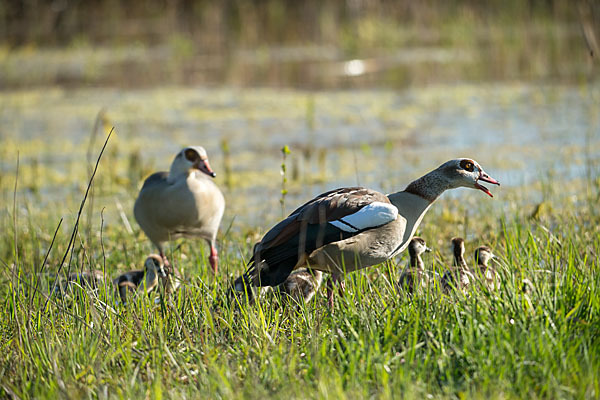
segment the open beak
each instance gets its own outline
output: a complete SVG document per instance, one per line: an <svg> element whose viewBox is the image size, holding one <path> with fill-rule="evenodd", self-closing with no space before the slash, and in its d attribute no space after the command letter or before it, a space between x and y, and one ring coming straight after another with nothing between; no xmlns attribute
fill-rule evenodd
<svg viewBox="0 0 600 400"><path fill-rule="evenodd" d="M213 178L216 177L216 173L212 170L208 161L208 159L204 159L206 160L199 160L197 168L201 171Z"/></svg>
<svg viewBox="0 0 600 400"><path fill-rule="evenodd" d="M483 181L489 183L494 184L499 186L500 184L498 181L490 176L482 170L475 184L475 188L476 188L483 191L483 192L487 194L491 197L493 197L492 193L484 186L479 184L479 181Z"/></svg>

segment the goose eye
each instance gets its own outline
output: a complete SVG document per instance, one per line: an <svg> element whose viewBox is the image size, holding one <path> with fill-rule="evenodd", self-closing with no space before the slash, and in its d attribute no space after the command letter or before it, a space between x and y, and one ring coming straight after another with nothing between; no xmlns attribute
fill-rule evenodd
<svg viewBox="0 0 600 400"><path fill-rule="evenodd" d="M195 160L199 157L198 156L197 152L191 149L187 149L184 153L185 158L189 161L192 162L197 161Z"/></svg>
<svg viewBox="0 0 600 400"><path fill-rule="evenodd" d="M461 167L466 170L470 172L473 172L474 168L474 166L472 162L466 160L462 160L460 164Z"/></svg>

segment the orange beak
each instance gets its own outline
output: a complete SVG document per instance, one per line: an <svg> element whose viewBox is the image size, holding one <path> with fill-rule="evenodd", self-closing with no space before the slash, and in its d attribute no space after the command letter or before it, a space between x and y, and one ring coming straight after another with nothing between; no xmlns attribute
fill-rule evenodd
<svg viewBox="0 0 600 400"><path fill-rule="evenodd" d="M198 162L197 169L198 169L213 178L216 177L216 173L212 170L208 161L208 159L204 159L206 160L201 160Z"/></svg>
<svg viewBox="0 0 600 400"><path fill-rule="evenodd" d="M483 192L487 194L491 197L493 197L492 193L484 186L479 184L480 183L477 182L482 181L497 185L499 186L500 185L499 181L498 181L490 176L482 170L478 179L476 183L475 184L475 188L476 188L483 191Z"/></svg>

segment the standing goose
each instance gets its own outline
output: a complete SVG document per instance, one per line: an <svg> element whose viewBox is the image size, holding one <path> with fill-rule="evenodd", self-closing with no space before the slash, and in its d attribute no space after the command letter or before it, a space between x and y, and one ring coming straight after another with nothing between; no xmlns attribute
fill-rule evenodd
<svg viewBox="0 0 600 400"><path fill-rule="evenodd" d="M413 237L408 246L409 255L410 259L409 263L400 276L399 283L400 288L406 289L409 293L413 293L416 288L420 286L425 288L429 282L429 278L424 269L424 264L421 255L425 252L429 252L432 250L426 246L425 240L419 237Z"/></svg>
<svg viewBox="0 0 600 400"><path fill-rule="evenodd" d="M453 261L453 268L445 272L442 278L442 287L444 291L449 292L454 287L457 289L463 290L468 287L471 281L474 277L470 271L464 257L465 251L465 240L459 237L454 237L451 241L452 245Z"/></svg>
<svg viewBox="0 0 600 400"><path fill-rule="evenodd" d="M497 274L494 267L487 264L495 257L490 247L486 246L481 246L476 249L474 254L475 260L478 266L478 271L485 280L484 283L490 290L494 290L499 289L500 284L497 278Z"/></svg>
<svg viewBox="0 0 600 400"><path fill-rule="evenodd" d="M171 165L169 172L156 172L146 179L134 205L134 215L141 228L157 248L166 265L169 266L164 253L164 243L172 239L183 237L200 237L206 240L210 246L210 254L209 261L215 274L218 268L218 255L216 247L216 236L225 206L224 198L220 190L212 180L216 175L210 167L205 149L199 146L185 147L178 153Z"/></svg>
<svg viewBox="0 0 600 400"><path fill-rule="evenodd" d="M113 280L113 284L120 297L123 304L127 304L127 298L128 294L137 291L138 288L142 286L145 278L145 288L147 294L151 293L157 286L159 282L159 278L165 278L168 276L164 271L164 266L163 257L153 254L148 256L144 263L144 269L131 271L124 273Z"/></svg>
<svg viewBox="0 0 600 400"><path fill-rule="evenodd" d="M426 212L435 200L447 189L465 187L478 189L492 196L488 189L478 182L483 181L498 185L500 183L489 176L478 163L471 159L463 158L448 161L436 169L409 184L405 190L388 195L373 190L360 187L341 188L324 193L301 206L267 232L260 242L256 244L246 273L236 280L235 290L251 292L245 286L275 286L283 283L293 270L306 264L312 269L332 273L332 278L328 283L328 305L333 308L333 286L342 274L381 263L396 255L405 249Z"/></svg>

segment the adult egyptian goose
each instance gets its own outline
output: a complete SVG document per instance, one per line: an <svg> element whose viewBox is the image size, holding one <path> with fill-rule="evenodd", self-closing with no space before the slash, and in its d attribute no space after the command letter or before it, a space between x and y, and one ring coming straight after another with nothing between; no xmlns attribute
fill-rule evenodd
<svg viewBox="0 0 600 400"><path fill-rule="evenodd" d="M163 257L153 254L148 256L144 263L144 269L131 271L122 274L113 280L113 284L123 304L127 304L127 298L128 294L132 294L137 291L139 287L142 287L145 279L145 289L147 294L151 293L159 284L159 278L166 278L167 276L164 270L164 266Z"/></svg>
<svg viewBox="0 0 600 400"><path fill-rule="evenodd" d="M275 286L281 284L295 268L307 265L312 269L332 273L332 278L328 286L328 304L333 308L333 286L342 274L381 263L396 255L405 249L425 214L435 200L445 191L452 188L465 187L478 189L492 196L488 189L479 183L484 181L498 186L499 182L489 176L478 163L471 159L462 158L449 161L408 185L405 190L388 195L373 190L360 187L339 188L322 194L301 206L267 232L260 242L256 244L246 273L235 281L236 291L247 291L245 286Z"/></svg>
<svg viewBox="0 0 600 400"><path fill-rule="evenodd" d="M225 206L224 198L220 190L212 180L216 175L210 167L205 149L199 146L193 146L182 149L173 160L169 172L156 172L146 179L134 205L134 215L141 228L158 249L161 256L165 261L165 265L169 266L164 253L164 243L172 239L183 237L200 237L206 240L210 246L210 254L209 261L215 274L218 268L218 254L216 246L216 237Z"/></svg>
<svg viewBox="0 0 600 400"><path fill-rule="evenodd" d="M413 293L416 288L420 286L424 288L429 284L429 277L424 269L424 264L421 255L426 252L430 252L432 250L426 246L425 240L419 237L413 237L409 243L408 248L410 260L408 265L401 274L399 281L400 288L404 289L409 293Z"/></svg>
<svg viewBox="0 0 600 400"><path fill-rule="evenodd" d="M448 292L453 288L464 290L470 285L471 281L474 277L469 268L464 257L465 251L465 244L464 239L457 237L451 238L452 247L451 247L453 255L453 268L445 272L441 281L443 290Z"/></svg>
<svg viewBox="0 0 600 400"><path fill-rule="evenodd" d="M304 303L308 303L318 290L322 282L322 272L318 270L313 270L306 268L301 268L291 272L285 281L280 285L275 288L276 291L299 304Z"/></svg>
<svg viewBox="0 0 600 400"><path fill-rule="evenodd" d="M495 256L492 251L490 247L486 246L480 246L475 250L474 257L478 267L478 272L484 279L484 284L491 290L497 290L500 286L497 278L497 274L494 267L489 265L489 262L495 258Z"/></svg>

